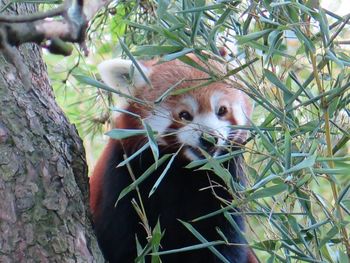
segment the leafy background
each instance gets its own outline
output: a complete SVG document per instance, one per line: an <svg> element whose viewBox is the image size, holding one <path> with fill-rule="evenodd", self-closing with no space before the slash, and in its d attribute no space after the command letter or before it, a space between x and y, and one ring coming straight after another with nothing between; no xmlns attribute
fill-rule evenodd
<svg viewBox="0 0 350 263"><path fill-rule="evenodd" d="M225 46L229 54L228 63L246 85L246 92L254 102L255 108L250 129L251 135L244 154L247 165L248 186L241 190L241 198L238 203L243 209L248 221L247 239L262 262L349 262L350 246L349 236L350 202L350 157L349 142L350 136L349 47L350 41L349 26L350 15L344 13L349 5L346 1L262 1L215 1L193 0L171 1L115 1L95 18L89 28L87 45L91 54L85 58L77 46L71 57L62 57L45 54L46 59L57 99L84 139L89 165L92 171L97 158L107 139L103 134L111 129L110 121L111 107L118 104L118 99L102 89L97 89L89 79L100 79L95 66L104 59L120 56L135 59L147 59L159 55L165 60L181 58L188 52L218 55L218 47Z"/></svg>

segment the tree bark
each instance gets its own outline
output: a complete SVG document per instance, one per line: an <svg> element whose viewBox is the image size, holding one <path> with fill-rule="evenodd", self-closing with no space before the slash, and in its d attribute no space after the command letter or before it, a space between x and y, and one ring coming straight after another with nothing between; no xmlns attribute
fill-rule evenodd
<svg viewBox="0 0 350 263"><path fill-rule="evenodd" d="M56 104L47 74L45 65L42 60L39 47L31 44L26 44L17 49L0 50L0 262L104 262L92 230L87 206L88 202L88 182L87 169L82 142L74 126L69 123L61 110ZM12 4L10 14L19 14L37 11L34 5L28 4ZM21 61L20 65L13 66L14 61ZM4 2L0 2L0 9L4 6Z"/></svg>

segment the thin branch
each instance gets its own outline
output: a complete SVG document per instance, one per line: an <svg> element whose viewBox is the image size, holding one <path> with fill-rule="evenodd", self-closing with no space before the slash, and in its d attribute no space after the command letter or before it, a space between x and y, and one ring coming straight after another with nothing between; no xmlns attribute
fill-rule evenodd
<svg viewBox="0 0 350 263"><path fill-rule="evenodd" d="M2 53L7 60L14 65L17 70L21 80L23 82L23 86L26 91L28 91L28 88L31 87L30 75L31 75L27 68L24 65L18 52L16 52L14 47L13 47L7 43L7 37L3 29L0 26L0 44Z"/></svg>
<svg viewBox="0 0 350 263"><path fill-rule="evenodd" d="M28 15L7 16L1 15L0 16L0 23L16 23L27 22L31 22L43 19L50 17L61 16L65 13L66 9L66 7L64 4L54 9L40 13L36 13Z"/></svg>
<svg viewBox="0 0 350 263"><path fill-rule="evenodd" d="M334 41L335 44L342 45L350 45L350 40L342 40L338 41Z"/></svg>
<svg viewBox="0 0 350 263"><path fill-rule="evenodd" d="M58 54L69 55L71 50L65 42L79 43L82 47L84 45L86 30L89 22L100 9L108 5L111 0L67 0L64 4L50 11L28 15L10 16L0 16L0 28L9 46L18 46L24 43L31 42L41 44L46 41L44 46L51 52ZM61 19L47 20L50 17L62 17ZM0 43L0 49L4 48L4 45Z"/></svg>

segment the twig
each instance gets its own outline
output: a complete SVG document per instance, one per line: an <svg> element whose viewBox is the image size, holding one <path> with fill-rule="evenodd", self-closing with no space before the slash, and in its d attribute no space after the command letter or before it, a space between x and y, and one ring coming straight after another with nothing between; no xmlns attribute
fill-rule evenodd
<svg viewBox="0 0 350 263"><path fill-rule="evenodd" d="M50 11L28 15L12 16L0 16L0 28L9 46L18 46L24 43L33 42L41 45L45 41L47 41L44 46L46 48L51 52L58 54L69 55L71 52L71 48L65 42L79 43L83 48L88 23L101 8L108 5L111 0L67 0L64 4ZM48 20L45 18L61 16L62 18L58 20ZM4 43L0 44L0 49L4 47ZM86 55L88 53L86 49L84 49Z"/></svg>
<svg viewBox="0 0 350 263"><path fill-rule="evenodd" d="M335 44L342 45L350 45L350 40L342 40L338 41L334 41Z"/></svg>
<svg viewBox="0 0 350 263"><path fill-rule="evenodd" d="M14 65L18 72L19 76L22 81L24 89L29 92L29 87L31 87L30 74L28 70L24 65L18 52L16 52L14 48L7 43L7 38L5 33L0 26L0 50L4 56L7 61Z"/></svg>
<svg viewBox="0 0 350 263"><path fill-rule="evenodd" d="M31 22L43 19L45 18L59 16L64 14L66 10L66 5L64 4L55 9L40 13L36 13L28 15L8 16L1 15L0 18L0 23L16 23L27 22Z"/></svg>

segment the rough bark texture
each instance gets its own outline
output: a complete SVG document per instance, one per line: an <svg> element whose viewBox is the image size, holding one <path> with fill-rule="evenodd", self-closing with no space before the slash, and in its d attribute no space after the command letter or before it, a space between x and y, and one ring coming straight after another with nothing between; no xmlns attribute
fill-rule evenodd
<svg viewBox="0 0 350 263"><path fill-rule="evenodd" d="M17 49L13 49L12 53L18 55L22 63L20 71L9 62L9 54L5 55L0 51L0 262L103 262L98 246L92 231L87 208L88 198L88 183L87 170L82 143L74 126L70 125L55 101L42 58L38 46L26 44ZM35 11L34 5L16 4L11 7L11 14L31 12ZM0 1L0 8L5 4Z"/></svg>

